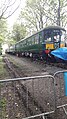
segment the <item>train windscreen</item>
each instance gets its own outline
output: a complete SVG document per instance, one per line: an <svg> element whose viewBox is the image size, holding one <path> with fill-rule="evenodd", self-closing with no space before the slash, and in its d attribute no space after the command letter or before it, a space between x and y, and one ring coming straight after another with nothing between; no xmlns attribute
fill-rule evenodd
<svg viewBox="0 0 67 119"><path fill-rule="evenodd" d="M45 42L56 42L63 41L64 43L65 39L65 31L56 29L54 30L55 29L51 30L53 29L45 31L44 35L45 33Z"/></svg>
<svg viewBox="0 0 67 119"><path fill-rule="evenodd" d="M65 31L62 30L61 33L62 31L61 37L61 41L65 42L63 41L67 40L65 38L66 34L65 36Z"/></svg>

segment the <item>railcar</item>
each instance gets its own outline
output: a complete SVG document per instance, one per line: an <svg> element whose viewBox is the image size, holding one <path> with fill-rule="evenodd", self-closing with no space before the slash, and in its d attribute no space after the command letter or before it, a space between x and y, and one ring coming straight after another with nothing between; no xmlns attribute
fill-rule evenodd
<svg viewBox="0 0 67 119"><path fill-rule="evenodd" d="M51 26L47 27L32 35L26 38L22 39L18 42L16 43L14 48L15 50L14 49L15 54L19 55L17 56L21 56L23 55L33 57L42 58L44 59L48 57L52 57L51 55L51 51L61 47L65 47L65 34L66 30L63 28L59 26Z"/></svg>
<svg viewBox="0 0 67 119"><path fill-rule="evenodd" d="M14 55L15 55L15 45L10 46L7 50L6 48L6 53L8 53Z"/></svg>

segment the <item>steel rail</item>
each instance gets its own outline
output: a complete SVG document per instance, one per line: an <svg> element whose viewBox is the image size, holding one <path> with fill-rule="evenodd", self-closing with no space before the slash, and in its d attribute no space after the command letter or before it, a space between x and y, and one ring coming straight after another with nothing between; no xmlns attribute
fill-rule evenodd
<svg viewBox="0 0 67 119"><path fill-rule="evenodd" d="M34 76L28 77L16 78L8 79L0 80L0 84L2 82L7 82L14 81L23 80L27 80L40 78L48 78L48 77L53 79L54 81L54 76L50 75L43 75L41 76Z"/></svg>

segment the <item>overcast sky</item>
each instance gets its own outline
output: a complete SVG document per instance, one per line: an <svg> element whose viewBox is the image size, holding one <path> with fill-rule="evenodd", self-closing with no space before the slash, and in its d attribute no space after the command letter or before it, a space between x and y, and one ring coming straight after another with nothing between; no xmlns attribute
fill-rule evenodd
<svg viewBox="0 0 67 119"><path fill-rule="evenodd" d="M9 28L12 27L12 26L17 19L20 13L22 7L23 9L25 5L25 1L27 0L21 0L21 4L19 8L17 10L12 16L7 19L8 23L8 26ZM17 4L18 4L18 3L17 2Z"/></svg>
<svg viewBox="0 0 67 119"><path fill-rule="evenodd" d="M24 8L25 7L25 2L26 2L26 0L21 0L21 3L20 6L17 10L12 16L7 19L8 22L8 28L11 28L13 26L14 22L16 22L17 19L20 13L21 10L21 8ZM67 31L67 24L66 27L65 27ZM17 2L17 6L18 6L18 2ZM14 7L17 7L14 5ZM67 6L66 6L66 9L67 9ZM18 1L18 0L17 0Z"/></svg>

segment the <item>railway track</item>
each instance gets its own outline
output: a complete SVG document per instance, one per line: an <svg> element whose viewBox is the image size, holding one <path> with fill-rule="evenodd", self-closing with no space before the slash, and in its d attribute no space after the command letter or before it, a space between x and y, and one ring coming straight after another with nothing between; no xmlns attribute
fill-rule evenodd
<svg viewBox="0 0 67 119"><path fill-rule="evenodd" d="M39 64L45 65L46 67L46 65L53 66L64 69L67 69L67 63L63 62L65 63L60 62L59 64L59 62L55 62L49 61L47 62L43 60L40 60L36 59L36 63Z"/></svg>
<svg viewBox="0 0 67 119"><path fill-rule="evenodd" d="M20 82L22 81L17 81L17 82L14 86L14 83L12 83L12 86L15 87L15 92L18 96L21 101L21 105L23 103L24 108L23 106L25 114L23 115L30 116L35 115L41 113L45 112L44 111L43 107L39 104L38 103L34 97L32 97L31 93L30 93L28 89L27 91L27 87ZM4 57L4 62L6 63L9 73L12 79L13 78L18 78L22 76L20 71L20 74L19 72L12 62L11 63L7 57ZM47 119L52 119L49 115L49 118L47 115ZM23 74L23 78L24 77L27 75ZM42 117L38 118L41 119L42 119ZM26 98L28 95L28 99ZM28 103L29 101L29 105ZM36 119L38 119L37 117Z"/></svg>
<svg viewBox="0 0 67 119"><path fill-rule="evenodd" d="M67 65L64 63L49 63L49 65L59 67L57 68L67 69Z"/></svg>
<svg viewBox="0 0 67 119"><path fill-rule="evenodd" d="M15 90L17 95L18 95L20 101L21 99L21 105L23 101L23 105L26 118L27 116L36 115L38 113L43 113L44 111L43 107L41 107L43 106L39 104L38 101L36 101L35 97L32 97L32 96L28 89L27 90L27 86L22 84L22 83L18 81L16 85L15 86ZM26 71L25 67L24 66L23 70L25 69L25 71L18 70L18 67L16 66L11 62L10 63L11 59L9 62L9 60L11 57L10 58L4 57L4 60L7 60L5 61L9 70L8 70L10 74L12 77L11 78L19 77L17 78L24 76L22 77L27 77L27 75L29 72L29 70L27 74L26 72L28 69ZM36 64L32 66L35 66L37 63L37 66L41 67L39 65L41 64L42 67L43 64L44 70L45 71L47 70L45 68L48 66L50 66L49 74L53 74L55 72L50 71L52 66L53 68L52 67L53 71L55 70L54 68L57 67L56 68L56 71L61 69L61 70L66 68L66 66L64 64L60 63L56 64L58 63L53 64L55 63L45 63L47 62L40 60L42 61L38 60L37 60L33 61L33 65L34 64ZM24 64L24 62L26 58L24 58L22 62L20 62L19 57L17 61ZM29 60L29 63L31 63L32 61L33 60L28 59L27 58L27 62ZM52 116L50 117L50 116L46 118L48 119L52 119ZM30 96L26 99L28 100L25 100L27 96ZM41 72L37 72L38 74ZM29 65L28 63L27 67ZM13 82L12 85L14 85ZM29 105L28 102L27 101L29 101ZM41 117L39 118L41 119ZM22 58L21 59L22 61ZM21 68L22 69L21 67L20 70Z"/></svg>

